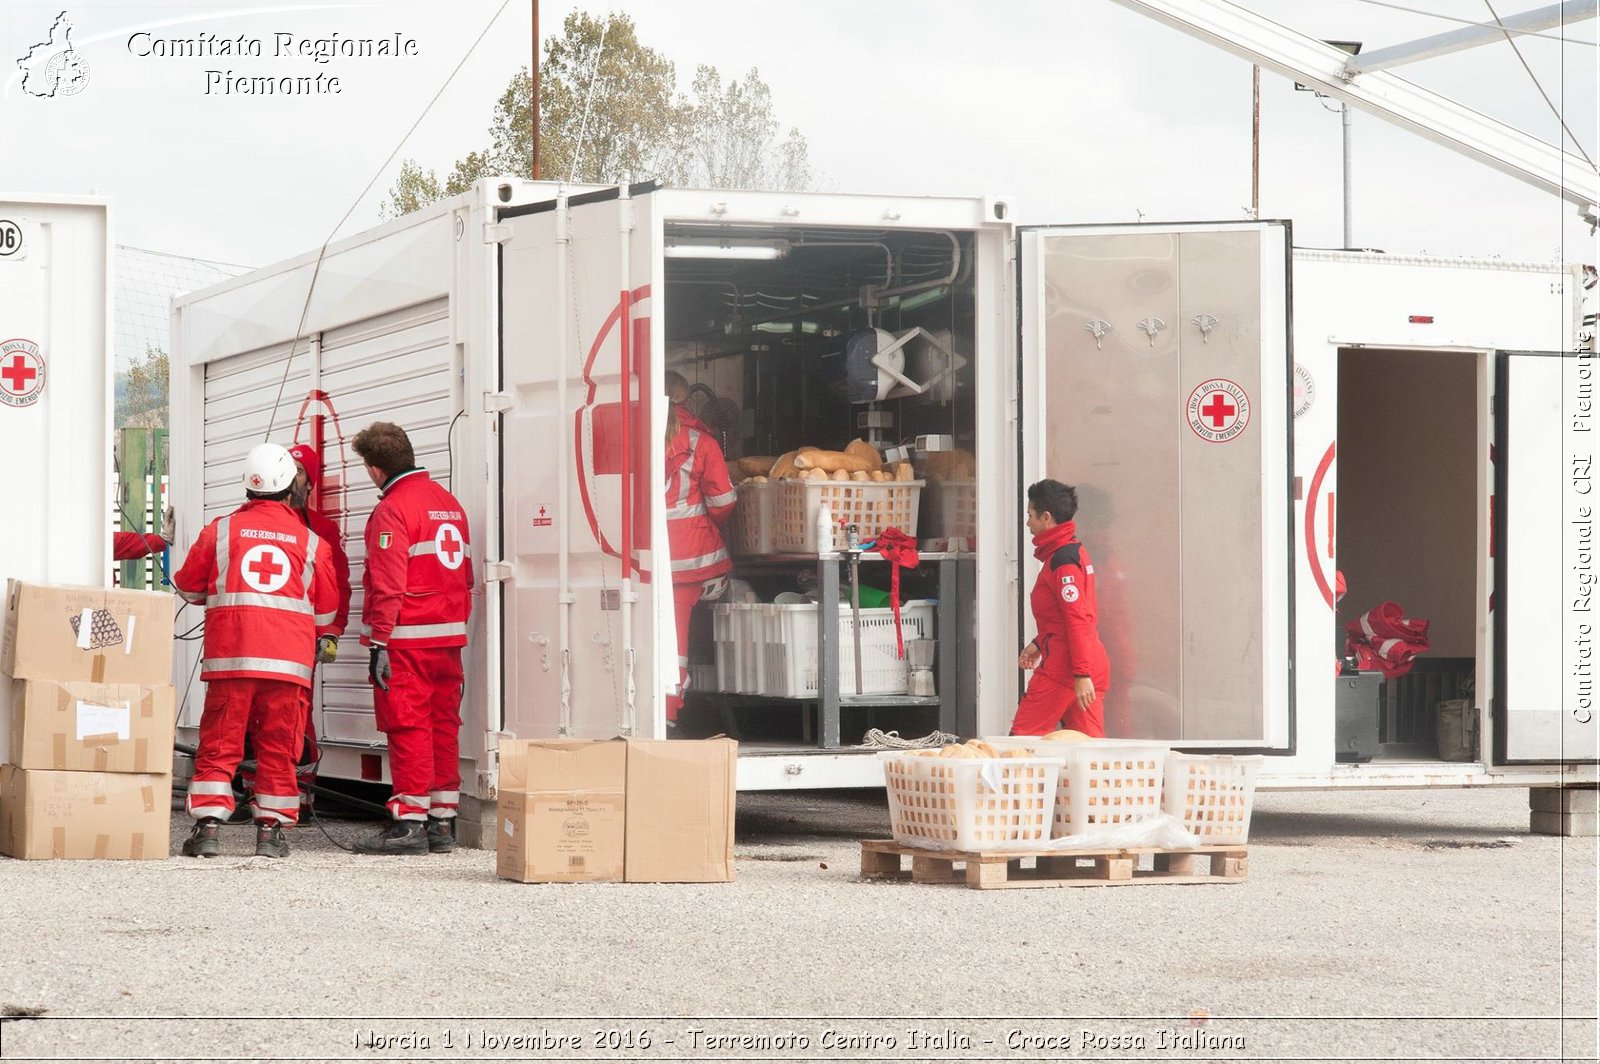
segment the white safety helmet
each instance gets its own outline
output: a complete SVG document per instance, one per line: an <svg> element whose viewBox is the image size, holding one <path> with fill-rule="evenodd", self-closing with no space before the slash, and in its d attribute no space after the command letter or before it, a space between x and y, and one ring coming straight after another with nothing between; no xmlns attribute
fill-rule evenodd
<svg viewBox="0 0 1600 1064"><path fill-rule="evenodd" d="M297 474L296 462L285 448L277 444L263 443L252 448L245 460L243 482L247 491L263 495L275 494L291 486Z"/></svg>

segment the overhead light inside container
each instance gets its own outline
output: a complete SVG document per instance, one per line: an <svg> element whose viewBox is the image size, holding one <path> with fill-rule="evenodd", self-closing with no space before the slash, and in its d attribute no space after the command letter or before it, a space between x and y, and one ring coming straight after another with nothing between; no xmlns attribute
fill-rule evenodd
<svg viewBox="0 0 1600 1064"><path fill-rule="evenodd" d="M669 258L715 259L735 260L775 260L788 256L791 246L787 240L737 240L713 238L679 238L669 241L664 248L664 255Z"/></svg>

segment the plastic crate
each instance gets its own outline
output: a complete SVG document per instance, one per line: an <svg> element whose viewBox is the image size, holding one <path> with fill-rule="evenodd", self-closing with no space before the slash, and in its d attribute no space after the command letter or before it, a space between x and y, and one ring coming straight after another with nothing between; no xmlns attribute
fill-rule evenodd
<svg viewBox="0 0 1600 1064"><path fill-rule="evenodd" d="M1161 813L1165 763L1170 751L1165 744L1117 740L1088 740L1068 745L1058 790L1053 831L1059 837L1121 826L1153 818Z"/></svg>
<svg viewBox="0 0 1600 1064"><path fill-rule="evenodd" d="M1182 821L1184 827L1206 845L1241 844L1247 842L1257 773L1264 760L1263 756L1197 755L1171 753L1166 760L1163 811Z"/></svg>
<svg viewBox="0 0 1600 1064"><path fill-rule="evenodd" d="M787 605L763 604L752 608L759 612L764 675L761 693L776 697L809 697L818 693L818 610L815 604ZM862 690L856 691L855 674L854 620L851 609L841 605L838 621L839 667L839 689L842 696L907 694L909 684L909 661L899 656L893 613L891 608L861 609ZM930 603L913 602L901 604L901 630L904 640L935 637L935 606Z"/></svg>
<svg viewBox="0 0 1600 1064"><path fill-rule="evenodd" d="M728 693L761 694L763 664L758 635L758 604L734 603L718 603L713 605L713 635L715 650L715 690Z"/></svg>
<svg viewBox="0 0 1600 1064"><path fill-rule="evenodd" d="M754 556L769 555L775 552L774 541L779 483L773 482L746 482L736 487L737 498L734 510L725 529L725 541L731 553L737 556Z"/></svg>
<svg viewBox="0 0 1600 1064"><path fill-rule="evenodd" d="M923 540L964 540L963 549L973 549L976 544L977 519L976 486L975 481L942 481L928 480L925 485L920 503L920 527L916 535Z"/></svg>
<svg viewBox="0 0 1600 1064"><path fill-rule="evenodd" d="M904 845L973 852L1034 848L1049 839L1052 808L1062 761L1051 758L951 759L895 753L883 755L893 838Z"/></svg>
<svg viewBox="0 0 1600 1064"><path fill-rule="evenodd" d="M852 523L857 526L861 541L874 540L885 528L894 527L912 536L916 535L920 494L924 485L922 481L891 481L887 482L785 480L777 483L776 520L773 542L776 551L784 553L817 554L816 519L820 508L825 502L830 510L836 529Z"/></svg>

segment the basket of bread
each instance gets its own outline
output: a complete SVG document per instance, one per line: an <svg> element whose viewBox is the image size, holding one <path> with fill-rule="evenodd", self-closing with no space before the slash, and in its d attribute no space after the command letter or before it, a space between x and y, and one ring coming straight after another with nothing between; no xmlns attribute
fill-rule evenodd
<svg viewBox="0 0 1600 1064"><path fill-rule="evenodd" d="M980 739L938 749L899 751L883 755L893 837L901 844L930 849L977 851L1036 848L1050 838L1052 810L1062 761L1056 757L1038 756L1023 748L1002 750Z"/></svg>
<svg viewBox="0 0 1600 1064"><path fill-rule="evenodd" d="M730 545L736 554L779 553L817 553L816 519L821 506L827 504L836 526L856 525L862 542L876 538L885 528L894 527L916 536L921 487L910 462L885 463L878 449L858 438L840 452L807 445L777 457L742 458L730 465L730 474L739 490Z"/></svg>
<svg viewBox="0 0 1600 1064"><path fill-rule="evenodd" d="M1058 777L1052 820L1052 837L1090 834L1155 818L1161 814L1166 761L1171 750L1163 743L1134 740L1093 738L1079 731L1064 729L1038 737L1012 737L988 741L1000 750L1024 750L1036 756L1062 759L1063 767Z"/></svg>

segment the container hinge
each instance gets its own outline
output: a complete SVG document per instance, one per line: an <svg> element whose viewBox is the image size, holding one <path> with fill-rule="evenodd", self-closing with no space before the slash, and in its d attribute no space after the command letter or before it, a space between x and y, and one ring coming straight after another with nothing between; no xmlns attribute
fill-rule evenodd
<svg viewBox="0 0 1600 1064"><path fill-rule="evenodd" d="M485 583L510 581L515 574L511 562L501 561L485 562L484 571Z"/></svg>
<svg viewBox="0 0 1600 1064"><path fill-rule="evenodd" d="M501 413L511 410L514 404L514 399L509 393L501 392L485 392L483 410L487 413Z"/></svg>
<svg viewBox="0 0 1600 1064"><path fill-rule="evenodd" d="M497 244L504 243L510 240L512 236L512 227L507 224L485 223L483 240L484 244Z"/></svg>
<svg viewBox="0 0 1600 1064"><path fill-rule="evenodd" d="M1019 418L1019 402L1017 398L1013 397L1007 400L1006 413L1008 423L1016 423Z"/></svg>

